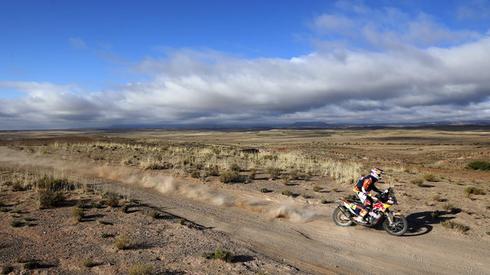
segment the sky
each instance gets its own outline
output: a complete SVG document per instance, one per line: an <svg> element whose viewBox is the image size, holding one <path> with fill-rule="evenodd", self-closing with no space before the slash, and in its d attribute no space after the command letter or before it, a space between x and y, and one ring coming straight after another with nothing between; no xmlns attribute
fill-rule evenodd
<svg viewBox="0 0 490 275"><path fill-rule="evenodd" d="M19 0L0 2L0 130L27 129L97 128L128 126L220 125L225 126L283 125L316 121L332 124L470 123L477 121L490 122L490 1L475 0L463 1L239 1L197 0L167 1L94 1Z"/></svg>

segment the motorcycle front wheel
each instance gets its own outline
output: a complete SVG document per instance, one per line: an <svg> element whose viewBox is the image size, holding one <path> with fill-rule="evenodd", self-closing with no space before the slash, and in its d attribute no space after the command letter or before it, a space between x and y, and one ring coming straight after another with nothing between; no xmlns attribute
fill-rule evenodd
<svg viewBox="0 0 490 275"><path fill-rule="evenodd" d="M340 208L340 206L336 208L333 213L333 220L336 225L345 227L350 226L353 224L353 223L350 218L350 217L345 214L344 213ZM343 211L347 211L349 210L345 210Z"/></svg>
<svg viewBox="0 0 490 275"><path fill-rule="evenodd" d="M383 228L391 235L397 236L401 236L406 233L406 232L408 228L408 223L406 219L403 215L394 215L393 218L393 222L391 225L388 219L385 219L383 223Z"/></svg>

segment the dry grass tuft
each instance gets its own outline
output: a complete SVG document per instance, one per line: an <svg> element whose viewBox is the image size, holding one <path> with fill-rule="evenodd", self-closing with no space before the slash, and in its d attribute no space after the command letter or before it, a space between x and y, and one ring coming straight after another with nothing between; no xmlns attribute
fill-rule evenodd
<svg viewBox="0 0 490 275"><path fill-rule="evenodd" d="M124 235L120 235L117 237L116 238L114 242L115 247L119 250L125 250L130 249L132 248L134 244L133 243L130 239L128 235L122 234Z"/></svg>
<svg viewBox="0 0 490 275"><path fill-rule="evenodd" d="M474 195L486 195L486 191L485 193L482 189L475 187L466 187L464 190L464 192L466 195L468 197L473 194Z"/></svg>
<svg viewBox="0 0 490 275"><path fill-rule="evenodd" d="M488 171L490 170L490 162L488 161L472 161L474 162L470 162L467 166L467 168L475 170Z"/></svg>
<svg viewBox="0 0 490 275"><path fill-rule="evenodd" d="M429 182L438 182L439 180L435 175L431 174L425 174L424 177L425 180Z"/></svg>
<svg viewBox="0 0 490 275"><path fill-rule="evenodd" d="M130 275L150 275L154 273L154 267L148 264L139 263L133 265L129 268L128 273Z"/></svg>
<svg viewBox="0 0 490 275"><path fill-rule="evenodd" d="M38 190L39 208L42 209L52 208L60 206L65 200L65 197L62 192L58 191L46 190Z"/></svg>
<svg viewBox="0 0 490 275"><path fill-rule="evenodd" d="M222 248L217 248L214 252L210 253L205 253L203 256L207 259L218 259L227 262L232 262L234 257L232 253L228 251L224 250L220 249Z"/></svg>
<svg viewBox="0 0 490 275"><path fill-rule="evenodd" d="M470 227L453 221L448 220L443 222L442 221L441 225L446 228L458 231L458 232L465 233L470 230Z"/></svg>

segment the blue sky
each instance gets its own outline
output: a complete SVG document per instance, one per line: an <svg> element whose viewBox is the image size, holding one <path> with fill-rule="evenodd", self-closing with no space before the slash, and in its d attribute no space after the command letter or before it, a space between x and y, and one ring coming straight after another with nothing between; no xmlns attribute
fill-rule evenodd
<svg viewBox="0 0 490 275"><path fill-rule="evenodd" d="M300 1L41 1L20 1L0 2L0 99L11 104L22 104L36 96L46 100L57 95L56 102L66 100L89 103L97 96L109 97L122 96L116 115L104 114L105 120L84 120L83 126L95 126L146 121L152 115L145 115L134 121L120 113L139 103L131 96L133 92L144 98L151 94L185 106L195 106L192 102L168 99L170 84L187 77L196 77L206 82L207 88L200 86L194 90L200 98L204 93L213 95L202 99L203 103L212 100L224 102L233 97L222 90L219 96L209 88L230 85L229 91L238 95L241 88L220 70L235 71L234 76L249 76L249 70L260 64L274 71L291 71L290 66L282 67L279 63L297 58L313 63L340 55L356 57L353 53L364 53L371 57L376 54L405 54L399 58L412 58L416 52L432 54L431 48L452 49L488 39L490 24L490 1ZM325 81L320 95L314 95L310 101L298 105L285 103L270 111L261 108L261 104L277 102L280 95L273 91L258 93L253 104L261 114L257 117L224 109L216 112L199 108L179 114L167 106L150 106L155 112L168 114L151 122L160 123L192 118L193 122L218 120L224 117L231 122L247 118L251 120L324 119L334 106L316 104L314 98L325 100L338 99L328 87L335 81L320 78L311 82ZM84 114L62 117L66 111L55 112L61 128L81 124L74 117L92 118L91 111L100 115L100 110L83 109L97 106L81 104L79 111ZM460 99L465 105L485 102L486 85L466 80L456 85L477 85L480 92L472 92L470 98ZM30 118L21 118L12 110L0 110L13 121L33 120L41 112L38 104L29 110L37 114ZM184 96L192 96L188 90L195 84L181 83L179 93ZM284 76L260 80L280 87ZM378 100L378 95L367 94L361 98L365 102ZM343 75L345 68L336 70L328 75ZM439 89L456 83L440 83ZM408 121L425 119L406 116ZM299 89L287 93L309 92ZM308 57L313 55L320 56L319 60ZM355 95L342 101L356 99ZM397 120L405 120L400 113ZM345 121L356 121L353 116ZM322 113L314 115L311 110ZM423 104L408 107L427 106ZM461 102L450 102L457 105Z"/></svg>

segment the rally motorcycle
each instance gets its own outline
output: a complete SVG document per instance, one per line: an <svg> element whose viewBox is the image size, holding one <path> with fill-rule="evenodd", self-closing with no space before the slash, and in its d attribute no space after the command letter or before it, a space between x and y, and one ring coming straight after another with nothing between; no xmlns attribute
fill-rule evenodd
<svg viewBox="0 0 490 275"><path fill-rule="evenodd" d="M393 212L390 208L397 203L397 201L392 188L390 187L378 196L374 197L375 201L370 212L366 214L365 219L361 222L354 219L357 216L363 211L366 211L362 205L361 201L357 198L345 198L338 200L338 206L333 213L333 219L336 225L345 227L353 224L357 224L369 227L374 227L377 225L382 223L383 228L391 235L400 236L406 232L408 228L408 224L406 219L403 215Z"/></svg>

